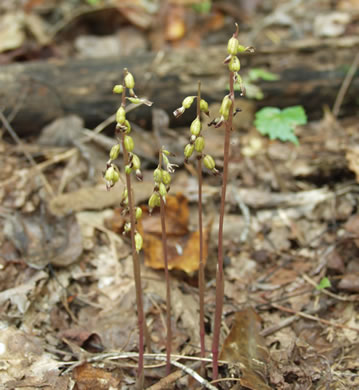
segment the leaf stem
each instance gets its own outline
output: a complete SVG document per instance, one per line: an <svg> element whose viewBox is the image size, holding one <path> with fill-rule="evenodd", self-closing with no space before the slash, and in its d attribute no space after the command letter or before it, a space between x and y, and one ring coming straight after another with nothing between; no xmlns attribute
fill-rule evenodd
<svg viewBox="0 0 359 390"><path fill-rule="evenodd" d="M223 308L224 292L223 260L223 230L225 209L226 191L228 176L228 168L230 144L230 136L232 128L234 99L234 76L233 72L230 72L229 77L229 83L230 91L229 96L232 101L232 103L230 107L228 120L225 121L224 160L223 167L221 199L219 220L218 243L218 260L216 274L216 305L214 323L213 341L212 345L213 365L213 380L218 379L218 367L220 332Z"/></svg>
<svg viewBox="0 0 359 390"><path fill-rule="evenodd" d="M134 205L134 199L132 191L131 180L130 174L126 174L126 185L127 189L130 218L131 228L130 233L133 264L133 269L136 294L136 302L138 319L139 339L139 350L138 371L137 388L138 390L143 389L144 379L144 315L142 291L141 276L139 257L136 250L135 237L135 225L136 223ZM124 144L125 134L121 132L121 138L123 154L123 161L125 167L129 162L129 156ZM122 103L124 106L125 97L125 93L122 94Z"/></svg>
<svg viewBox="0 0 359 390"><path fill-rule="evenodd" d="M165 208L165 202L162 196L160 196L160 214L161 222L162 240L163 254L165 270L166 288L166 298L167 318L166 323L167 327L166 350L166 375L169 375L171 370L171 344L172 338L171 315L171 300L170 279L168 263L167 237L166 230L166 224L165 217L166 213ZM159 167L162 168L162 149L159 154Z"/></svg>
<svg viewBox="0 0 359 390"><path fill-rule="evenodd" d="M199 295L199 314L200 336L200 343L201 351L200 356L205 358L205 334L204 311L205 280L205 267L203 255L203 236L202 205L202 184L203 180L202 175L202 155L199 155L197 161L198 190L198 215L199 237L199 271L198 275ZM201 85L200 81L198 81L197 104L197 117L200 117L200 109L201 91L200 89ZM202 360L202 369L204 369L205 364Z"/></svg>

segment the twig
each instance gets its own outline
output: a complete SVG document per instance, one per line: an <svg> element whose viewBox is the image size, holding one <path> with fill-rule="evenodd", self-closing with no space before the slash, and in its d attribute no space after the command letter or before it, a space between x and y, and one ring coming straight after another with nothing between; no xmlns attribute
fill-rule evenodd
<svg viewBox="0 0 359 390"><path fill-rule="evenodd" d="M212 384L222 382L229 381L233 381L237 382L241 381L241 378L237 378L225 377L227 378L222 378L215 380L211 381Z"/></svg>
<svg viewBox="0 0 359 390"><path fill-rule="evenodd" d="M293 315L293 316L286 318L278 323L274 325L267 328L263 329L260 333L261 336L265 337L277 332L279 330L288 326L297 320L298 320L299 317L297 315Z"/></svg>
<svg viewBox="0 0 359 390"><path fill-rule="evenodd" d="M93 356L90 356L85 360L89 363L107 360L130 359L139 358L139 352L106 352L101 354L97 354ZM202 358L194 356L182 355L171 355L171 362L174 360L202 361L209 363L213 362L211 358ZM144 353L144 359L149 359L164 361L165 363L167 355L164 354ZM78 363L78 361L63 361L58 363L59 365L66 366L71 366L62 373L65 373L69 372L73 369L73 365ZM219 363L226 365L237 365L231 362L220 360ZM153 368L153 365L145 365L144 368Z"/></svg>
<svg viewBox="0 0 359 390"><path fill-rule="evenodd" d="M271 304L271 306L279 310L297 315L297 316L325 324L326 325L332 326L338 328L351 330L355 331L359 333L359 328L350 327L342 324L333 323L333 322L313 316L309 314L301 312L298 312L292 309L275 304Z"/></svg>
<svg viewBox="0 0 359 390"><path fill-rule="evenodd" d="M353 299L350 297L343 297L338 295L331 292L326 289L319 289L321 290L316 290L335 299L341 301L346 302L350 302L357 301L357 297L353 297ZM305 281L306 281L314 287L317 287L317 285L314 280L311 279L308 275L304 274L302 276Z"/></svg>
<svg viewBox="0 0 359 390"><path fill-rule="evenodd" d="M160 381L153 385L147 388L146 390L164 390L169 388L169 385L175 382L179 379L183 377L185 374L182 370L178 370L161 379Z"/></svg>
<svg viewBox="0 0 359 390"><path fill-rule="evenodd" d="M210 384L210 382L205 379L192 369L180 363L175 359L183 359L197 361L205 361L209 363L213 360L209 359L189 356L175 355L171 355L170 363L174 366L179 367L182 371L191 376L203 386L208 389L213 390L217 390L217 388ZM133 352L120 353L114 352L109 353L97 354L86 359L87 362L89 363L106 360L112 360L134 358L138 358L140 354ZM142 356L146 359L151 359L159 361L167 361L167 354L145 354ZM77 366L82 364L84 362L73 361L71 362L59 362L59 365L70 365L70 367L65 370L63 374L67 373ZM221 364L234 364L224 361L220 361Z"/></svg>
<svg viewBox="0 0 359 390"><path fill-rule="evenodd" d="M359 53L357 53L346 75L338 93L332 110L334 117L337 117L339 113L344 97L349 87L358 68L359 64Z"/></svg>
<svg viewBox="0 0 359 390"><path fill-rule="evenodd" d="M181 369L189 375L193 377L195 379L203 386L208 389L213 390L217 390L217 388L209 383L207 380L202 377L196 372L192 369L176 361L171 361L171 364Z"/></svg>

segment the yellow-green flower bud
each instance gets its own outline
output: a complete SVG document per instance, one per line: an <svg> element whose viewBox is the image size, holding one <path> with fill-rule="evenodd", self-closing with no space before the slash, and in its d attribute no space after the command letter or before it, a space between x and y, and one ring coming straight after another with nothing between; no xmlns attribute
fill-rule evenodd
<svg viewBox="0 0 359 390"><path fill-rule="evenodd" d="M194 144L187 144L184 149L184 155L186 159L189 159L193 153L194 149Z"/></svg>
<svg viewBox="0 0 359 390"><path fill-rule="evenodd" d="M125 77L124 80L126 87L130 89L133 89L135 85L135 81L133 76L132 74L128 72Z"/></svg>
<svg viewBox="0 0 359 390"><path fill-rule="evenodd" d="M162 170L160 168L156 168L154 171L153 176L155 182L158 183L162 182Z"/></svg>
<svg viewBox="0 0 359 390"><path fill-rule="evenodd" d="M127 120L125 120L124 125L126 129L124 132L127 134L129 134L131 131L131 126L129 121Z"/></svg>
<svg viewBox="0 0 359 390"><path fill-rule="evenodd" d="M239 43L237 38L235 37L231 37L228 42L227 49L228 53L231 55L236 55L238 51Z"/></svg>
<svg viewBox="0 0 359 390"><path fill-rule="evenodd" d="M117 110L116 115L116 122L122 125L125 123L126 119L126 112L124 107L122 106Z"/></svg>
<svg viewBox="0 0 359 390"><path fill-rule="evenodd" d="M169 160L166 154L162 153L163 162L167 167L170 163Z"/></svg>
<svg viewBox="0 0 359 390"><path fill-rule="evenodd" d="M123 85L115 85L113 88L113 93L120 94L122 94L123 90Z"/></svg>
<svg viewBox="0 0 359 390"><path fill-rule="evenodd" d="M232 104L232 100L230 99L229 95L227 95L223 98L221 106L219 111L222 116L223 116L225 120L228 120L229 116L229 111Z"/></svg>
<svg viewBox="0 0 359 390"><path fill-rule="evenodd" d="M135 247L138 254L142 248L143 244L143 239L140 233L136 232L135 237Z"/></svg>
<svg viewBox="0 0 359 390"><path fill-rule="evenodd" d="M126 175L130 174L132 171L132 169L130 165L126 165L125 167L125 171Z"/></svg>
<svg viewBox="0 0 359 390"><path fill-rule="evenodd" d="M137 221L138 220L142 217L142 209L140 207L136 207L135 216Z"/></svg>
<svg viewBox="0 0 359 390"><path fill-rule="evenodd" d="M159 193L163 199L164 198L165 198L167 194L167 190L165 185L162 181L159 185Z"/></svg>
<svg viewBox="0 0 359 390"><path fill-rule="evenodd" d="M211 156L207 154L204 158L203 162L206 168L210 169L208 170L213 170L215 167L215 162L212 156Z"/></svg>
<svg viewBox="0 0 359 390"><path fill-rule="evenodd" d="M126 232L126 233L130 231L131 229L131 224L130 222L126 222L124 226L124 232Z"/></svg>
<svg viewBox="0 0 359 390"><path fill-rule="evenodd" d="M125 135L124 138L124 146L127 152L132 152L134 148L134 142L131 136L127 135Z"/></svg>
<svg viewBox="0 0 359 390"><path fill-rule="evenodd" d="M127 98L131 103L136 104L140 104L142 102L140 98L131 97L127 97Z"/></svg>
<svg viewBox="0 0 359 390"><path fill-rule="evenodd" d="M182 108L183 107L186 109L190 108L194 100L195 96L188 96L183 100L182 104Z"/></svg>
<svg viewBox="0 0 359 390"><path fill-rule="evenodd" d="M206 101L203 99L201 99L200 102L200 110L205 113L208 113L209 111L209 109L207 101Z"/></svg>
<svg viewBox="0 0 359 390"><path fill-rule="evenodd" d="M133 154L132 157L132 165L133 169L138 170L140 169L141 165L141 161L139 157L137 155Z"/></svg>
<svg viewBox="0 0 359 390"><path fill-rule="evenodd" d="M110 159L112 160L116 160L118 157L121 149L121 145L119 144L114 145L111 149L110 154Z"/></svg>
<svg viewBox="0 0 359 390"><path fill-rule="evenodd" d="M191 123L190 130L193 135L198 136L200 134L202 126L199 117L195 117L197 118Z"/></svg>
<svg viewBox="0 0 359 390"><path fill-rule="evenodd" d="M238 45L238 49L237 52L243 52L247 51L248 48L247 48L242 45Z"/></svg>
<svg viewBox="0 0 359 390"><path fill-rule="evenodd" d="M160 205L160 198L158 193L156 192L154 192L150 197L148 203L150 213L155 207Z"/></svg>
<svg viewBox="0 0 359 390"><path fill-rule="evenodd" d="M165 185L169 185L171 182L171 177L170 173L165 170L162 170L162 181Z"/></svg>
<svg viewBox="0 0 359 390"><path fill-rule="evenodd" d="M120 201L121 206L127 206L128 204L128 193L127 188L125 188L122 193L121 196L121 203Z"/></svg>
<svg viewBox="0 0 359 390"><path fill-rule="evenodd" d="M111 186L119 180L119 173L115 168L115 167L111 165L106 171L105 174L105 180L109 182L111 185Z"/></svg>
<svg viewBox="0 0 359 390"><path fill-rule="evenodd" d="M233 72L238 72L240 69L240 62L237 56L233 55L231 58L231 59L228 66L230 71Z"/></svg>
<svg viewBox="0 0 359 390"><path fill-rule="evenodd" d="M204 138L201 136L197 138L194 145L195 146L195 150L200 153L203 151L205 144Z"/></svg>

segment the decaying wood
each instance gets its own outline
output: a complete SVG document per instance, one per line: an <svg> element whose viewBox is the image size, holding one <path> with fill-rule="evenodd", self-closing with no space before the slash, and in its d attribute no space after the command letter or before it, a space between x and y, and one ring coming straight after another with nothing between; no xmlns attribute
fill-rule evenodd
<svg viewBox="0 0 359 390"><path fill-rule="evenodd" d="M29 134L40 130L46 123L65 114L74 113L84 118L88 127L95 126L115 111L118 104L118 96L112 95L112 86L122 81L122 68L127 67L134 73L137 82L136 91L154 101L156 107L163 108L169 113L179 106L184 97L195 93L197 80L201 78L203 94L209 101L219 101L225 92L227 68L222 64L226 53L225 48L221 46L191 50L187 49L156 53L143 53L133 57L40 62L7 65L0 68L1 89L0 94L0 107L7 116L15 116L12 123L18 134ZM245 54L241 59L243 74L250 68L265 68L280 75L280 80L272 82L258 82L266 97L257 106L272 105L282 107L302 103L312 118L321 116L323 105L332 106L341 84L359 46L359 39L354 36L340 39L321 41L297 41L288 46L268 47L260 49L254 54ZM341 112L347 114L355 111L359 87L359 78L354 78L344 100ZM131 114L149 120L150 111L145 106ZM187 119L185 114L183 120Z"/></svg>

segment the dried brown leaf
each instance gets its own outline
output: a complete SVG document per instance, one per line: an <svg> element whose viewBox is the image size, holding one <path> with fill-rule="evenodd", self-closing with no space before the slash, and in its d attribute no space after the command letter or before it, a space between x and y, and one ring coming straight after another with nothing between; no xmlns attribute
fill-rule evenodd
<svg viewBox="0 0 359 390"><path fill-rule="evenodd" d="M112 373L105 371L104 369L92 367L90 364L85 363L74 370L73 377L76 383L74 389L75 390L107 390L110 388L119 388L120 383L120 379L115 377Z"/></svg>
<svg viewBox="0 0 359 390"><path fill-rule="evenodd" d="M188 202L186 197L180 193L175 196L168 196L166 200L166 223L167 241L169 269L178 269L188 273L198 270L199 266L199 231L189 233L187 225L189 218ZM160 216L158 211L151 216L145 214L142 220L143 237L144 241L143 247L145 256L145 264L150 267L156 269L164 269ZM204 260L205 262L208 254L208 244L212 222L203 230L204 244Z"/></svg>
<svg viewBox="0 0 359 390"><path fill-rule="evenodd" d="M267 383L267 368L269 357L267 349L265 345L264 339L260 334L260 317L251 307L242 311L236 313L233 325L231 330L225 341L220 355L220 359L236 364L240 364L242 375L240 379L240 384L245 387L254 390L271 390Z"/></svg>

